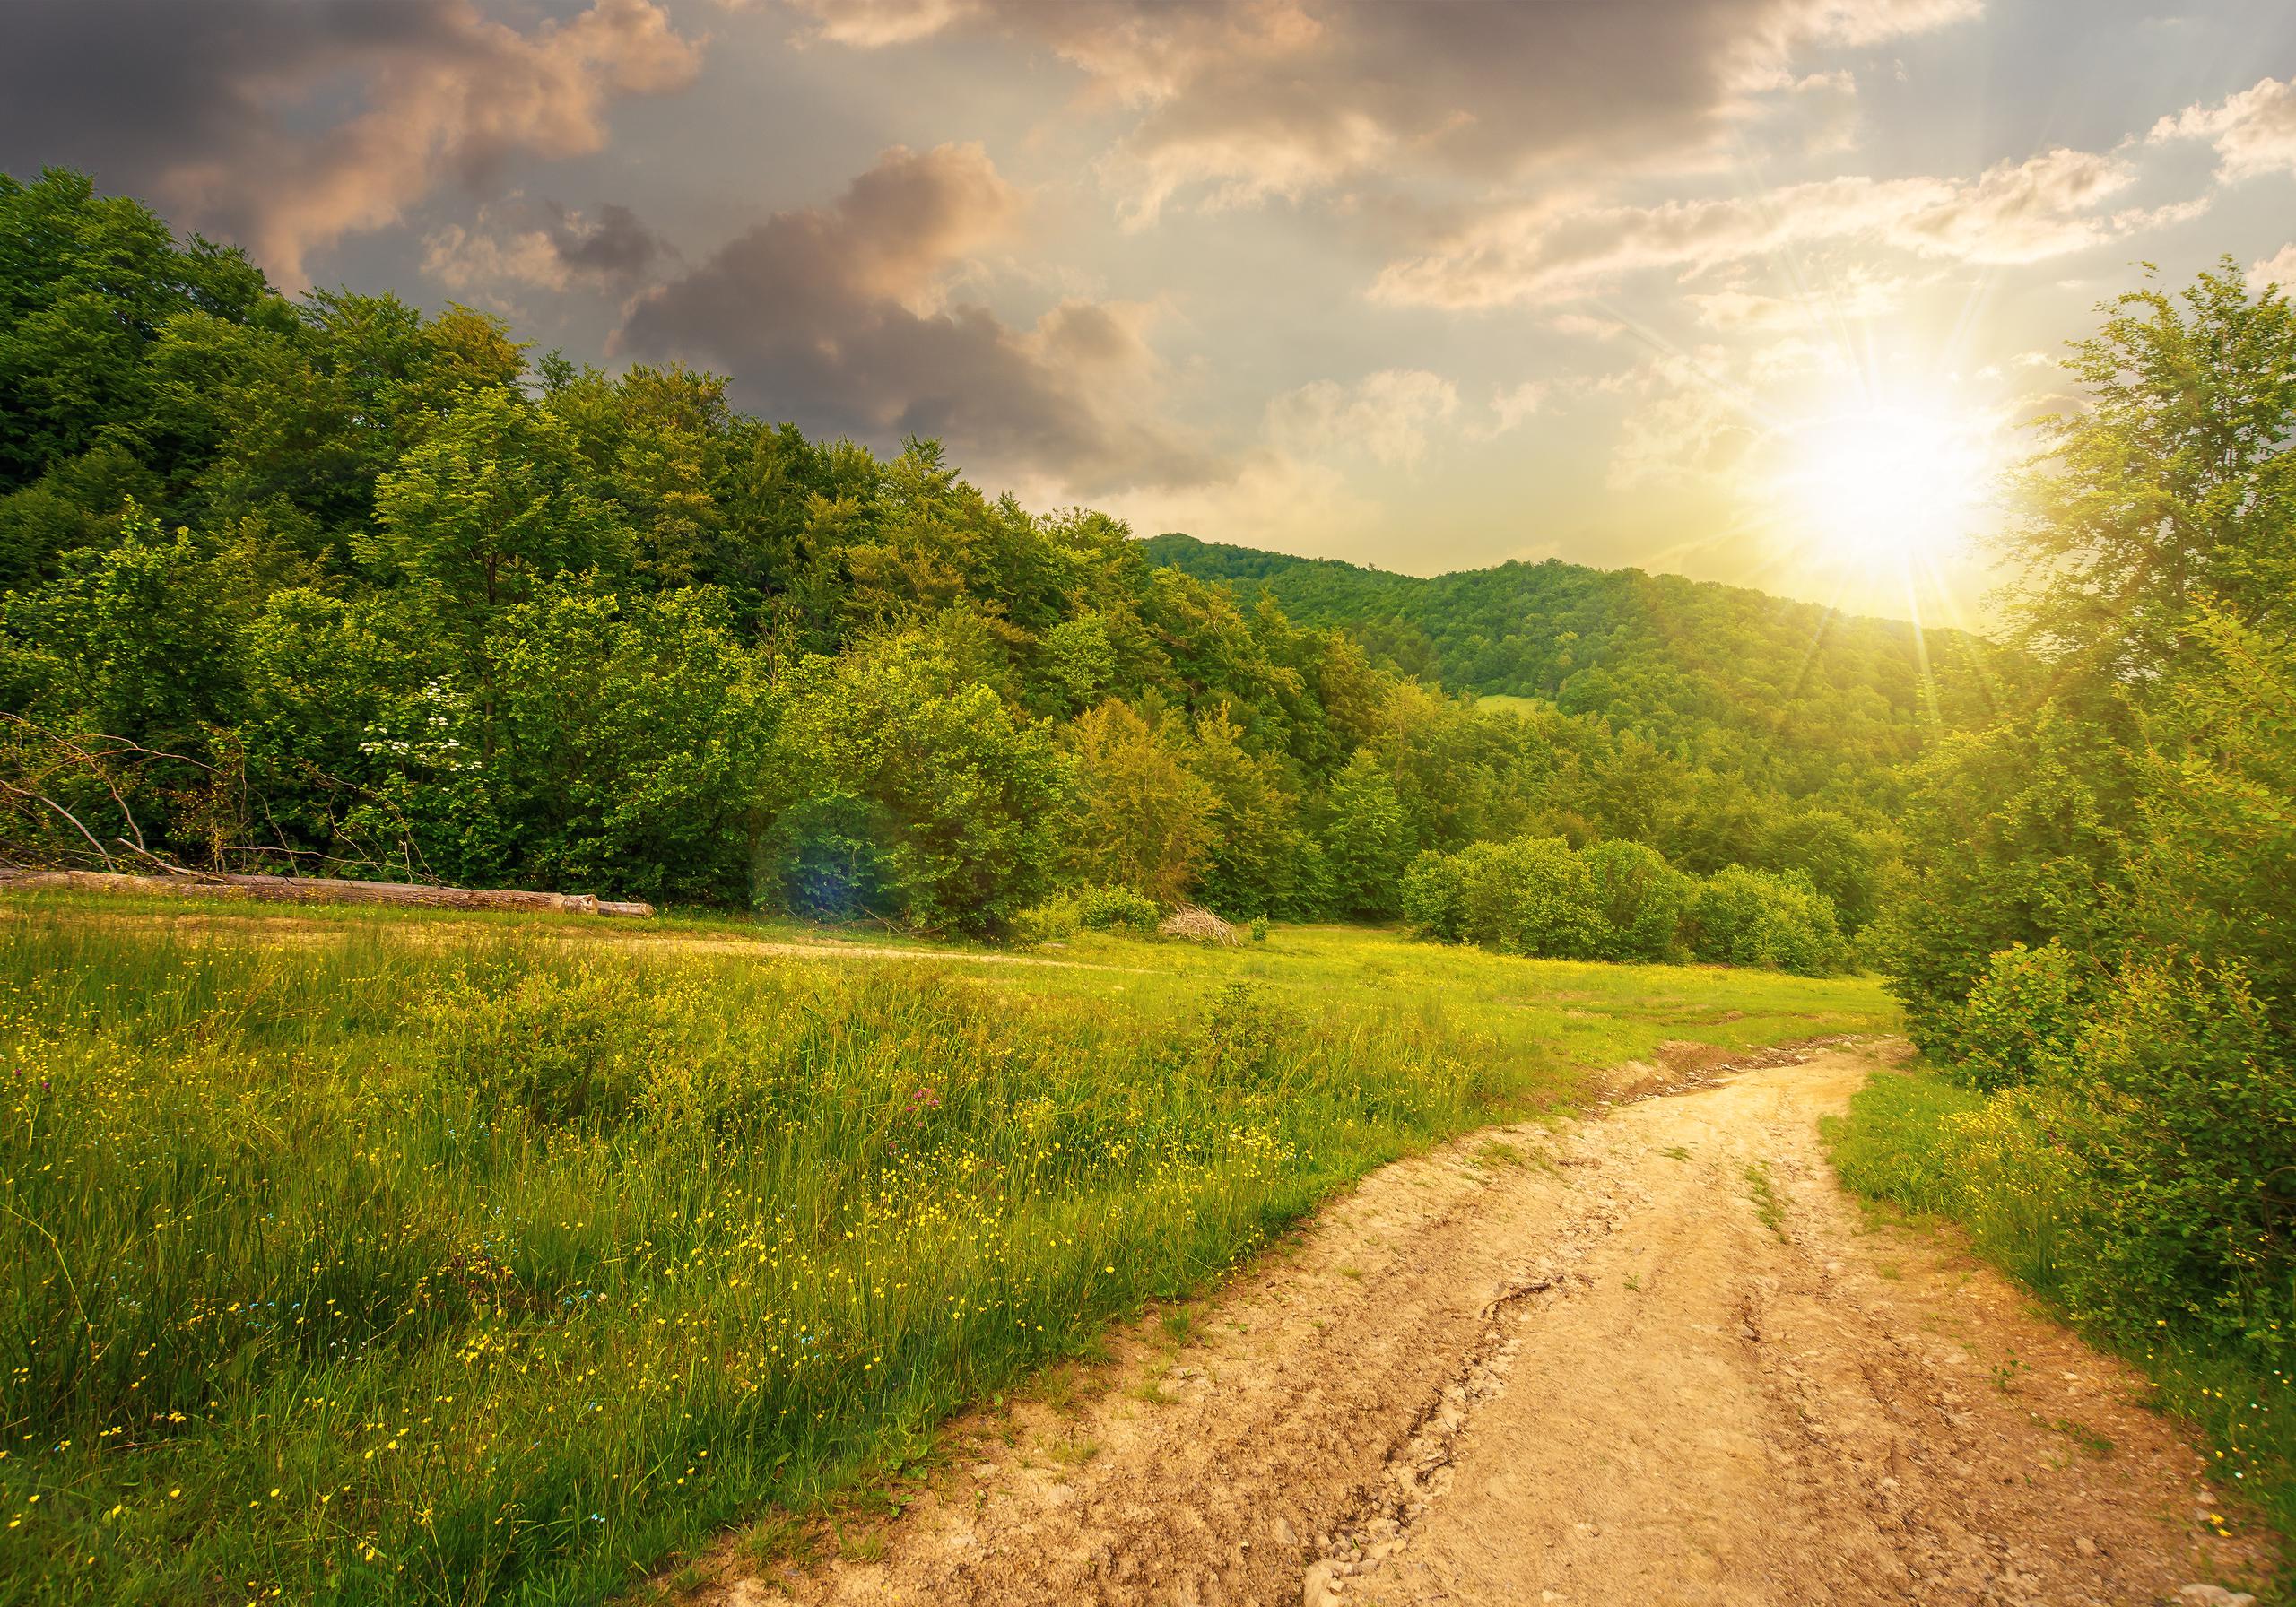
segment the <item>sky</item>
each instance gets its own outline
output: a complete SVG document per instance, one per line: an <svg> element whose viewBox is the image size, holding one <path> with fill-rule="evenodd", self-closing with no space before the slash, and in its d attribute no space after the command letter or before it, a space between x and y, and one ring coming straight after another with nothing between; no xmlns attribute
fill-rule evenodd
<svg viewBox="0 0 2296 1607"><path fill-rule="evenodd" d="M535 346L607 367L678 361L722 372L745 410L883 447L932 435L977 483L1041 508L1083 503L1160 530L1422 573L1541 559L1683 573L1899 617L1981 624L1998 471L2033 449L2031 420L2074 404L2057 363L2109 300L2157 276L2172 288L2226 256L2254 274L2296 282L2296 6L2274 0L2168 6L2115 0L13 0L0 68L0 171L68 165L155 205L177 226L244 244L283 290L344 285L497 312Z"/></svg>

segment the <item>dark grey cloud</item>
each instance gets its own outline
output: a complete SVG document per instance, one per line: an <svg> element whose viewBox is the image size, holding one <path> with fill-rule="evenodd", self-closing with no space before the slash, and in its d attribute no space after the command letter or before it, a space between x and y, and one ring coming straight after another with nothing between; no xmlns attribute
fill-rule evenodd
<svg viewBox="0 0 2296 1607"><path fill-rule="evenodd" d="M570 271L611 282L628 282L642 279L666 253L665 241L646 226L629 207L611 203L600 204L587 214L565 213L561 208L546 231L558 257Z"/></svg>
<svg viewBox="0 0 2296 1607"><path fill-rule="evenodd" d="M1028 329L1008 326L986 308L951 300L948 279L974 255L1012 239L1023 202L977 145L944 145L926 152L892 149L831 204L777 213L638 301L616 339L616 351L637 360L678 360L726 373L740 404L764 415L883 445L908 433L942 438L970 468L1050 482L1076 495L1124 487L1196 484L1223 471L1192 439L1154 412L1160 366L1145 337L1146 308L1078 300L1061 301Z"/></svg>
<svg viewBox="0 0 2296 1607"><path fill-rule="evenodd" d="M1475 4L1433 0L1240 0L1221 4L1171 4L1169 0L788 0L822 39L876 48L961 29L1039 39L1090 74L1104 95L1140 109L1140 117L1108 165L1144 218L1181 192L1196 191L1216 205L1298 194L1403 170L1504 180L1567 161L1617 168L1709 145L1756 98L1792 90L1795 54L1812 45L1864 45L1975 15L1979 0L1639 0L1631 4Z"/></svg>
<svg viewBox="0 0 2296 1607"><path fill-rule="evenodd" d="M288 284L300 282L306 253L352 231L388 225L442 179L480 181L515 154L565 157L601 147L608 103L622 94L668 92L691 81L700 47L677 32L655 0L597 0L573 16L520 30L491 19L467 0L22 0L10 7L0 56L0 165L22 172L53 164L90 169L104 187L152 198L179 222L240 240Z"/></svg>

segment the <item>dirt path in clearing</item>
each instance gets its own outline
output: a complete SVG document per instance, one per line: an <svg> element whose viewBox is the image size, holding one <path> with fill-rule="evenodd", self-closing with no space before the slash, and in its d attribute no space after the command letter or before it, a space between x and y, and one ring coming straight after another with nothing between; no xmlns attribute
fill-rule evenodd
<svg viewBox="0 0 2296 1607"><path fill-rule="evenodd" d="M2235 1581L2262 1569L2269 1537L2240 1533L2171 1424L2142 1407L2143 1380L2039 1316L2013 1289L1935 1236L1868 1227L1824 1167L1815 1125L1875 1069L1877 1051L1836 1047L1796 1064L1722 1072L1697 1090L1623 1103L1601 1120L1493 1131L1375 1174L1194 1318L1187 1343L1151 1323L1085 1385L971 1421L956 1464L879 1535L846 1527L845 1558L760 1577L729 1551L707 1594L724 1607L758 1603L2158 1603L2192 1581Z"/></svg>

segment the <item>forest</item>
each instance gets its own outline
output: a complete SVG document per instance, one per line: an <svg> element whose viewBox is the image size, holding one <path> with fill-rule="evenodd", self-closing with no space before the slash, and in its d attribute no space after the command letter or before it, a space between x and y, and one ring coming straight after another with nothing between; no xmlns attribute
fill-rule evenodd
<svg viewBox="0 0 2296 1607"><path fill-rule="evenodd" d="M736 413L718 377L639 366L615 376L528 352L500 321L458 307L431 317L386 293L280 297L239 250L173 237L151 210L55 171L0 187L8 329L0 338L0 673L11 854L21 859L295 869L576 890L994 935L1064 887L1118 888L1234 916L1393 918L1414 857L1519 838L1641 843L1694 877L1741 867L1813 887L1857 933L1896 853L1889 767L1913 754L1920 698L1979 677L1939 667L1923 691L1908 632L1708 586L1656 637L1650 601L1588 570L1562 584L1588 666L1576 677L1502 676L1539 692L1501 711L1476 708L1477 679L1359 621L1304 623L1276 595L1193 575L1102 514L1036 513L974 488L929 440L887 458Z"/></svg>

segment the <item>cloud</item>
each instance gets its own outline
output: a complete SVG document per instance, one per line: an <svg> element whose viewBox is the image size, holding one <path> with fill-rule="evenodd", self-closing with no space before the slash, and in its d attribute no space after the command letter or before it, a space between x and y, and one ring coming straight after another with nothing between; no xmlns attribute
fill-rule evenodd
<svg viewBox="0 0 2296 1607"><path fill-rule="evenodd" d="M1701 324L1713 330L1767 330L1790 326L1829 326L1838 322L1870 319L1894 311L1924 279L1880 273L1861 265L1853 265L1795 296L1774 296L1735 287L1685 293L1681 299Z"/></svg>
<svg viewBox="0 0 2296 1607"><path fill-rule="evenodd" d="M641 278L669 248L626 206L603 203L590 214L561 211L547 233L557 256L571 272L588 274L604 282L625 282Z"/></svg>
<svg viewBox="0 0 2296 1607"><path fill-rule="evenodd" d="M1800 90L1837 100L1852 87L1843 76L1794 74L1796 55L1813 48L1854 48L1939 28L1978 13L1978 0L1653 0L1632 5L1465 4L1432 0L1241 0L1220 5L1170 4L1165 0L790 0L819 40L876 49L953 30L1013 36L1048 47L1086 75L1091 100L1137 108L1139 119L1102 164L1102 173L1126 193L1130 220L1144 223L1184 192L1217 209L1305 195L1399 169L1483 179L1511 179L1564 162L1616 169L1716 147L1724 131L1770 96Z"/></svg>
<svg viewBox="0 0 2296 1607"><path fill-rule="evenodd" d="M2092 214L2093 206L2133 183L2134 172L2116 157L2059 148L2019 164L1999 163L1947 197L1897 222L1887 231L1892 242L1929 254L1973 262L2022 263L2077 250L2109 237L2116 225ZM2144 214L2131 213L2131 223L2144 222Z"/></svg>
<svg viewBox="0 0 2296 1607"><path fill-rule="evenodd" d="M1601 387L1629 401L1607 465L1606 482L1613 490L1675 486L1704 481L1728 482L1768 433L1743 386L1726 375L1731 355L1710 346L1690 352L1664 351L1628 371L1602 382Z"/></svg>
<svg viewBox="0 0 2296 1607"><path fill-rule="evenodd" d="M2268 77L2213 106L2196 105L2158 121L2147 137L2153 142L2200 139L2210 141L2218 155L2220 177L2231 181L2270 173L2296 173L2296 77L2283 82Z"/></svg>
<svg viewBox="0 0 2296 1607"><path fill-rule="evenodd" d="M1575 207L1548 199L1502 206L1438 239L1424 254L1392 262L1377 278L1371 292L1378 300L1458 309L1568 300L1598 292L1634 273L1665 268L1685 280L1753 257L1830 242L1865 239L1918 255L1985 263L2022 263L2083 248L2154 219L2153 213L2099 217L2094 205L2132 182L2129 169L2111 157L2059 149L2019 163L2002 162L1968 183L1923 177L1883 180L1851 175L1787 187L1748 197L1669 202L1655 205ZM1726 292L1703 307L1723 316L1754 308L1732 304Z"/></svg>
<svg viewBox="0 0 2296 1607"><path fill-rule="evenodd" d="M687 85L699 71L700 45L677 32L655 0L598 0L566 20L545 20L526 32L487 18L468 0L84 0L30 7L10 19L9 49L0 53L0 156L15 164L82 166L106 187L152 197L178 222L242 240L273 275L291 286L304 282L307 256L352 233L390 225L442 181L481 182L511 157L582 155L604 145L608 106L620 96L667 93Z"/></svg>
<svg viewBox="0 0 2296 1607"><path fill-rule="evenodd" d="M1374 373L1349 387L1329 380L1316 381L1275 398L1266 409L1269 441L1280 451L1301 456L1368 456L1384 466L1415 469L1428 452L1430 429L1448 421L1460 409L1456 384L1423 369L1390 369Z"/></svg>
<svg viewBox="0 0 2296 1607"><path fill-rule="evenodd" d="M2296 289L2296 242L2283 247L2273 256L2257 261L2250 267L2249 277L2254 282L2276 283L2286 289Z"/></svg>
<svg viewBox="0 0 2296 1607"><path fill-rule="evenodd" d="M729 373L734 395L751 411L885 446L909 433L942 439L970 469L1046 483L1077 496L1131 486L1184 486L1229 472L1193 436L1158 415L1164 370L1147 338L1153 309L1136 304L1065 298L1027 328L1010 326L985 307L953 300L949 281L975 254L1012 238L1025 204L976 143L917 152L895 147L829 205L776 213L634 303L614 349L637 359L684 360Z"/></svg>
<svg viewBox="0 0 2296 1607"><path fill-rule="evenodd" d="M507 307L506 294L517 287L563 292L579 284L599 289L626 288L641 281L656 263L671 255L671 249L627 207L605 203L588 214L545 202L540 205L481 205L471 227L451 223L423 236L422 272L458 295L474 295Z"/></svg>
<svg viewBox="0 0 2296 1607"><path fill-rule="evenodd" d="M1487 439L1511 430L1544 405L1549 393L1550 387L1543 381L1524 381L1513 387L1495 390L1492 401L1492 422L1477 432L1478 438Z"/></svg>

